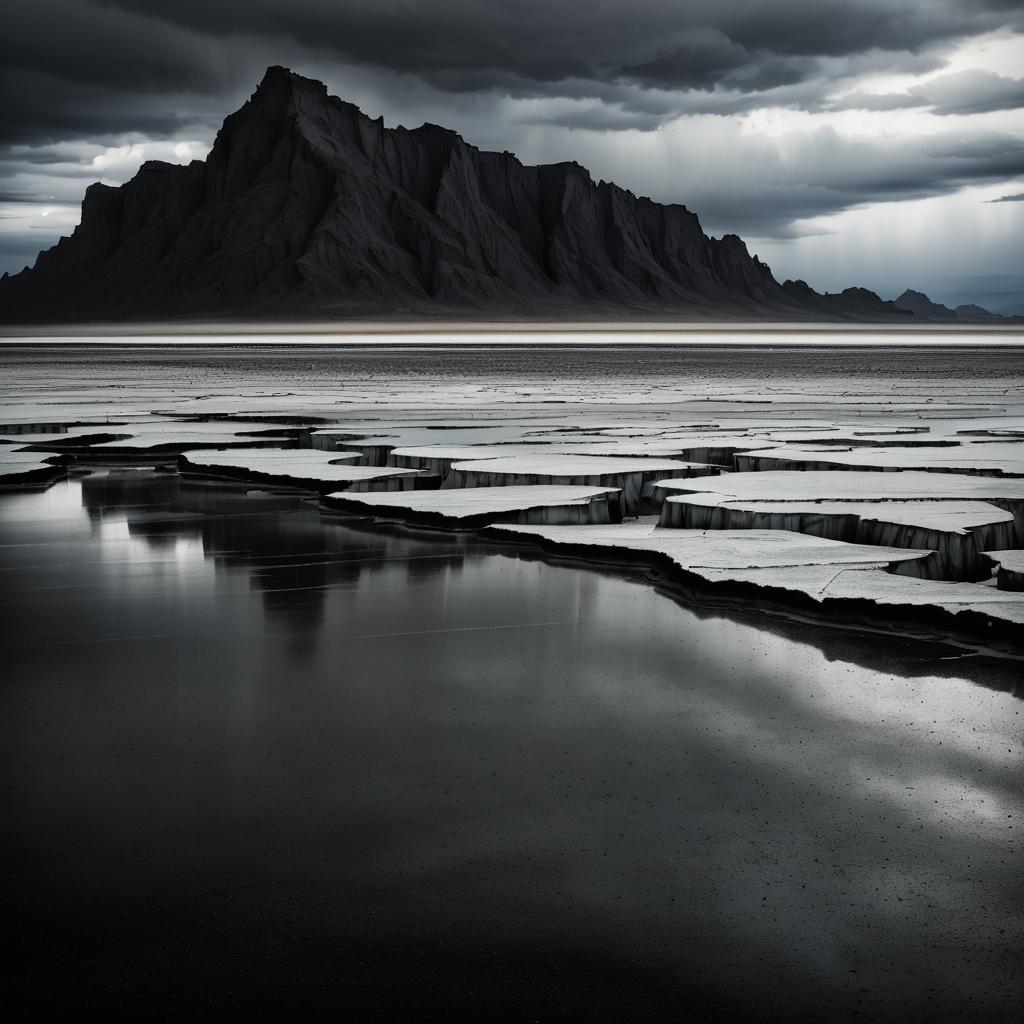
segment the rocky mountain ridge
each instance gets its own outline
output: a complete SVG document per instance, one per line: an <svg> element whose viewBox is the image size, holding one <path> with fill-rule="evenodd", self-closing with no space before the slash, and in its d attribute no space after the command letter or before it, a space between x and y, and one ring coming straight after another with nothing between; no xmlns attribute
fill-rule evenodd
<svg viewBox="0 0 1024 1024"><path fill-rule="evenodd" d="M576 162L526 167L510 153L483 152L439 125L390 129L328 93L321 83L272 66L249 101L225 120L207 159L183 166L150 161L124 186L91 185L85 194L80 225L23 272L0 280L0 320L126 319L207 316L353 318L645 318L908 322L914 314L862 288L822 296L801 281L779 283L737 235L709 238L686 206L659 204L607 182L597 182Z"/></svg>

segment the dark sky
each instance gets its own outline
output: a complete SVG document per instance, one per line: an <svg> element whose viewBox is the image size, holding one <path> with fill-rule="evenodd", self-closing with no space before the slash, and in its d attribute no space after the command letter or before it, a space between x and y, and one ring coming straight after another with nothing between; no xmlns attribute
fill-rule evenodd
<svg viewBox="0 0 1024 1024"><path fill-rule="evenodd" d="M248 97L268 64L280 63L327 82L329 89L392 124L442 123L484 148L511 149L528 163L577 158L594 173L659 200L686 202L712 232L737 231L783 276L802 276L821 288L862 283L888 293L909 285L938 288L942 279L1016 272L1024 263L1024 5L1018 0L629 0L504 0L497 2L386 0L30 0L5 11L0 49L0 269L18 269L76 223L81 195L91 180L124 181L144 158L184 160L203 155L223 117Z"/></svg>

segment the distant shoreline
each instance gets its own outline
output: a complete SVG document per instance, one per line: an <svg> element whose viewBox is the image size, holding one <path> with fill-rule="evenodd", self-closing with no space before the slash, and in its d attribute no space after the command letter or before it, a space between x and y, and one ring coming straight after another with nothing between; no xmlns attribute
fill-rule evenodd
<svg viewBox="0 0 1024 1024"><path fill-rule="evenodd" d="M943 346L976 343L1003 346L1024 345L1024 325L921 323L910 324L708 323L631 322L477 321L428 322L424 321L217 321L0 325L0 345L67 343L118 345L137 339L149 344L188 345L385 345L389 344L432 345L534 345L542 343L569 345L638 345L665 344L705 345L782 344L798 346L821 344L824 335L830 344Z"/></svg>

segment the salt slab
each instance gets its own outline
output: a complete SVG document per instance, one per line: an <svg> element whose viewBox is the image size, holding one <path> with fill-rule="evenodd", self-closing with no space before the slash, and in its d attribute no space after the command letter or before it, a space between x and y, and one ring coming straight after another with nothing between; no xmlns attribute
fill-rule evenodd
<svg viewBox="0 0 1024 1024"><path fill-rule="evenodd" d="M616 522L620 514L617 489L539 485L406 491L399 493L330 493L323 498L325 507L351 512L395 517L413 522L471 528L499 521L544 524L594 524Z"/></svg>
<svg viewBox="0 0 1024 1024"><path fill-rule="evenodd" d="M567 527L524 525L495 526L489 530L495 537L535 541L548 546L600 557L602 551L620 558L634 553L657 557L687 579L723 586L732 593L743 593L743 583L770 597L781 597L857 616L868 606L904 614L906 621L938 626L945 631L959 629L1019 645L1024 617L1024 596L973 583L948 583L915 577L915 563L928 553L828 541L782 531L666 531L642 523L608 527L590 526Z"/></svg>
<svg viewBox="0 0 1024 1024"><path fill-rule="evenodd" d="M962 474L905 470L892 472L843 470L764 470L762 471L729 473L701 480L695 486L675 478L657 482L667 490L716 493L730 498L763 501L856 501L973 499L984 501L1024 499L1024 479L1003 479Z"/></svg>
<svg viewBox="0 0 1024 1024"><path fill-rule="evenodd" d="M669 459L630 458L607 456L577 456L557 454L535 454L454 463L444 482L444 487L481 487L547 484L612 487L620 490L623 515L630 516L641 513L641 501L652 492L644 493L644 487L657 479L707 475L718 471L710 467Z"/></svg>
<svg viewBox="0 0 1024 1024"><path fill-rule="evenodd" d="M990 562L980 553L987 548L1005 546L1014 543L1015 529L1013 513L985 502L936 500L932 501L794 502L733 499L717 494L670 495L663 504L659 523L662 527L690 529L766 529L794 531L847 542L932 550L929 574L938 579L969 580L987 579L991 571Z"/></svg>
<svg viewBox="0 0 1024 1024"><path fill-rule="evenodd" d="M1024 592L1024 549L1011 549L1009 550L994 550L985 552L985 556L997 567L997 589L1004 591Z"/></svg>
<svg viewBox="0 0 1024 1024"><path fill-rule="evenodd" d="M934 470L952 472L1016 476L1024 476L1024 445L1017 442L980 442L947 447L875 447L846 450L817 451L787 446L738 453L735 457L736 469L743 471L796 468L827 470L831 468L914 470Z"/></svg>
<svg viewBox="0 0 1024 1024"><path fill-rule="evenodd" d="M309 449L238 449L227 451L213 449L193 451L178 457L181 471L287 486L296 486L318 491L343 490L410 490L424 474L416 470L362 466L351 464L360 457L355 453L326 452Z"/></svg>

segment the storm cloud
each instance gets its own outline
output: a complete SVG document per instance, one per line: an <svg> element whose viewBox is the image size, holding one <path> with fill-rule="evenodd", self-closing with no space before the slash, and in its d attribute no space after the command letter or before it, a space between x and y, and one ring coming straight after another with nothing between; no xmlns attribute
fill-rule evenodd
<svg viewBox="0 0 1024 1024"><path fill-rule="evenodd" d="M973 114L1024 108L1024 79L1016 79L980 69L973 69L935 77L901 92L850 95L832 103L833 109L854 108L883 111L914 108L927 108L933 113L941 116Z"/></svg>
<svg viewBox="0 0 1024 1024"><path fill-rule="evenodd" d="M734 0L633 0L629 3L594 3L590 0L507 0L499 5L468 0L350 0L343 4L319 0L144 0L38 0L9 13L0 43L4 139L58 139L86 133L149 132L165 134L193 123L212 125L243 87L252 87L265 64L283 61L367 66L416 77L441 92L502 92L521 97L573 97L587 91L592 99L634 109L635 86L677 93L676 106L662 103L663 116L694 111L693 91L753 96L806 82L826 89L828 81L875 69L912 71L940 66L942 48L968 36L1024 28L1021 5L1003 0L861 0L778 0L770 5ZM636 110L641 121L651 112Z"/></svg>
<svg viewBox="0 0 1024 1024"><path fill-rule="evenodd" d="M1024 174L1024 141L1017 113L1024 105L1024 83L1005 62L992 64L980 43L1021 48L1024 10L1016 0L782 0L770 4L736 0L596 2L592 0L431 0L216 0L37 0L7 12L0 40L0 269L13 269L74 224L80 197L91 180L123 181L143 159L203 156L224 116L245 101L268 64L282 64L326 81L331 90L392 124L431 120L450 126L480 147L512 150L529 162L577 158L595 173L659 200L685 202L712 228L784 240L833 230L811 221L866 204L907 201L997 182L1010 194Z"/></svg>

